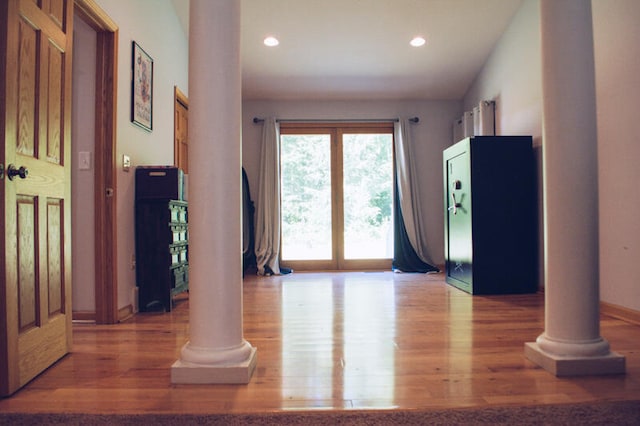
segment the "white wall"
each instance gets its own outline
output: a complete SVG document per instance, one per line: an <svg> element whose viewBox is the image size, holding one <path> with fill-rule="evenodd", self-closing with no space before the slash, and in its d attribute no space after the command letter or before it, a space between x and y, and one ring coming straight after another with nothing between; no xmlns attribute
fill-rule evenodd
<svg viewBox="0 0 640 426"><path fill-rule="evenodd" d="M640 257L640 222L638 218L640 199L637 183L640 179L640 169L636 164L640 154L640 137L635 129L636 111L640 97L640 28L640 3L636 0L593 0L594 43L596 68L600 217L600 292L602 301L637 311L640 310L640 269L634 266ZM498 134L529 134L533 136L538 169L540 215L542 204L541 153L542 117L541 68L539 32L539 0L526 0L523 4L464 98L464 109L468 110L480 100L496 99L497 105L496 123ZM542 225L540 225L540 240L542 243Z"/></svg>
<svg viewBox="0 0 640 426"><path fill-rule="evenodd" d="M117 180L118 260L118 309L133 304L133 290L135 286L135 271L130 265L135 252L134 223L135 165L173 165L174 86L178 86L188 96L188 40L180 24L171 0L138 0L134 1L114 0L96 0L100 6L119 27L118 64L117 143L116 156L118 167ZM148 132L130 122L131 63L132 41L136 41L154 60L153 81L153 131ZM130 156L132 164L132 172L123 172L122 167L123 154Z"/></svg>
<svg viewBox="0 0 640 426"><path fill-rule="evenodd" d="M601 300L640 312L640 269L637 264L640 259L640 191L637 186L640 181L640 134L637 127L640 101L640 0L593 0L594 32L594 44L596 64L596 84L598 139L600 227L600 268Z"/></svg>
<svg viewBox="0 0 640 426"><path fill-rule="evenodd" d="M95 253L94 240L95 236L94 205L95 135L95 87L96 65L96 32L76 16L74 23L72 136L72 262L72 311L95 312ZM90 169L79 170L78 152L90 153Z"/></svg>
<svg viewBox="0 0 640 426"><path fill-rule="evenodd" d="M496 135L533 135L535 145L539 145L542 131L540 34L539 0L525 0L500 39L480 72L464 97L464 110L470 110L481 100L496 100Z"/></svg>
<svg viewBox="0 0 640 426"><path fill-rule="evenodd" d="M275 101L244 101L243 106L243 163L249 179L252 198L257 201L258 188L257 183L259 172L260 141L263 124L256 124L252 122L253 117L270 117L292 119L374 119L418 116L421 122L411 125L419 184L422 208L426 216L427 241L429 253L434 263L440 265L444 264L444 242L442 168L442 150L451 144L453 120L461 114L461 102L456 101Z"/></svg>
<svg viewBox="0 0 640 426"><path fill-rule="evenodd" d="M464 97L464 110L470 110L482 100L496 100L496 114L495 118L497 135L529 135L533 137L534 154L536 166L538 217L538 270L539 286L544 287L543 261L542 168L542 103L539 0L525 0L500 39L480 72Z"/></svg>

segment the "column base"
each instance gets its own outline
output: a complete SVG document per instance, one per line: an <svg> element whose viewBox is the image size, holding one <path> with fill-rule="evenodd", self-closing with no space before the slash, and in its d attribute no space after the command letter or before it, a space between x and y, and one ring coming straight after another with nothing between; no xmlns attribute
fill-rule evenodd
<svg viewBox="0 0 640 426"><path fill-rule="evenodd" d="M257 363L257 349L252 347L248 358L242 362L214 364L209 365L192 363L187 361L178 360L172 365L171 372L171 382L174 384L245 384L249 383Z"/></svg>
<svg viewBox="0 0 640 426"><path fill-rule="evenodd" d="M626 370L625 361L624 357L614 352L610 352L604 355L590 356L562 356L551 354L542 350L537 342L529 342L525 344L525 356L531 361L537 364L547 371L557 376L574 376L597 375L625 374Z"/></svg>

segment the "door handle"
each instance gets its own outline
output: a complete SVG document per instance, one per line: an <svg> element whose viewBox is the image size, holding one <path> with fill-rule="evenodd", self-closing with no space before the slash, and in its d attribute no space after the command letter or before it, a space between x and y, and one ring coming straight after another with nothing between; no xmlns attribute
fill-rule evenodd
<svg viewBox="0 0 640 426"><path fill-rule="evenodd" d="M448 206L448 211L453 211L451 212L455 215L457 215L457 209L462 206L461 205L459 202L458 204L455 197L455 193L452 192L451 194L452 204L449 208Z"/></svg>
<svg viewBox="0 0 640 426"><path fill-rule="evenodd" d="M26 178L28 174L28 170L23 166L17 168L12 164L10 164L7 168L6 173L7 171L7 176L9 180L13 180L16 176L22 178L20 179L24 179Z"/></svg>

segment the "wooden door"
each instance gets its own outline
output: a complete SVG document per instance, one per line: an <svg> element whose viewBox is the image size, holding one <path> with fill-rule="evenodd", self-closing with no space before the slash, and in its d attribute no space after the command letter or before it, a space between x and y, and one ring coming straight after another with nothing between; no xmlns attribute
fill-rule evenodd
<svg viewBox="0 0 640 426"><path fill-rule="evenodd" d="M175 112L174 133L174 165L181 169L186 174L188 174L188 98L175 86L175 95L174 108Z"/></svg>
<svg viewBox="0 0 640 426"><path fill-rule="evenodd" d="M4 102L0 104L1 162L6 168L1 182L0 270L0 392L3 396L10 395L71 350L71 313L70 162L72 33L73 0L4 0L0 6L1 56L6 60L1 63L2 98ZM28 174L10 177L9 165L25 168Z"/></svg>

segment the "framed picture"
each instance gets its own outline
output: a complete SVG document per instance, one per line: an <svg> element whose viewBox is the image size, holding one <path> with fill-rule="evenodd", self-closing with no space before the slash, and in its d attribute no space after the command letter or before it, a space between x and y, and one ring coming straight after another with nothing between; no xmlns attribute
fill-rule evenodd
<svg viewBox="0 0 640 426"><path fill-rule="evenodd" d="M153 60L134 40L132 43L132 80L131 113L131 121L135 124L149 131L152 131L153 105Z"/></svg>

